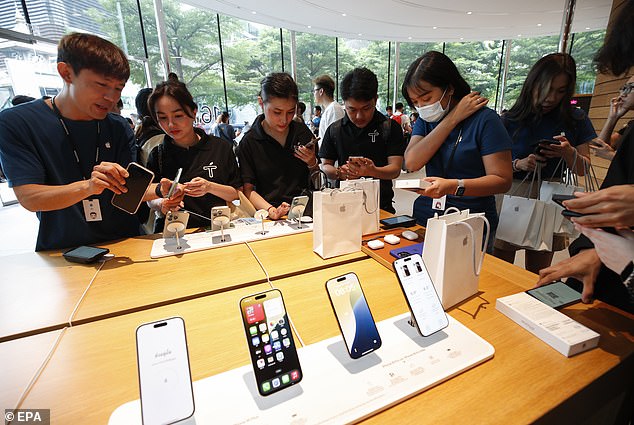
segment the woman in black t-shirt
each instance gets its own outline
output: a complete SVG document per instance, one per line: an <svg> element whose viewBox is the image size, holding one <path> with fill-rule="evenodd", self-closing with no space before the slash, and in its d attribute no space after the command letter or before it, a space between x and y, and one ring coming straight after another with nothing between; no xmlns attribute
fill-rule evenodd
<svg viewBox="0 0 634 425"><path fill-rule="evenodd" d="M204 131L193 126L197 110L197 106L184 83L180 82L175 74L171 73L166 81L159 83L148 100L148 105L152 115L166 134L164 141L150 152L148 160L148 168L154 172L158 181L162 176L173 180L179 168L183 169L180 181L184 183L185 197L183 203L184 208L190 212L189 227L206 226L210 224L210 209L215 206L223 206L239 197L237 190L241 185L238 168L232 148L227 142L216 137L207 135ZM152 208L166 215L167 211L163 206L164 197L151 202ZM162 220L158 220L154 230L162 230Z"/></svg>

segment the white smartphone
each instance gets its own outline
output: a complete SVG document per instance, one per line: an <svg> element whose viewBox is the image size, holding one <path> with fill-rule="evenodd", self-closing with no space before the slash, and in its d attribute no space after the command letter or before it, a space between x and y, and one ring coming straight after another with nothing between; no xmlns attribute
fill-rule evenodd
<svg viewBox="0 0 634 425"><path fill-rule="evenodd" d="M290 220L298 221L300 217L304 212L309 200L309 196L303 195L301 196L297 196L293 197L287 218Z"/></svg>
<svg viewBox="0 0 634 425"><path fill-rule="evenodd" d="M412 315L419 333L425 337L443 329L448 326L448 319L422 258L419 254L415 254L395 260L393 264L402 290L405 296L410 311Z"/></svg>
<svg viewBox="0 0 634 425"><path fill-rule="evenodd" d="M382 343L379 333L356 274L351 273L331 279L326 282L326 289L349 355L352 359L357 359L378 349Z"/></svg>
<svg viewBox="0 0 634 425"><path fill-rule="evenodd" d="M191 417L194 413L195 408L184 321L180 316L140 325L136 331L137 358L142 416L143 425L164 424L170 424Z"/></svg>
<svg viewBox="0 0 634 425"><path fill-rule="evenodd" d="M228 224L230 219L230 208L227 206L218 206L216 207L212 207L211 212L211 220L212 224L211 226L211 230L220 230L221 226L218 224L214 223L214 219L223 216L227 218L226 224L224 226L225 229L229 228Z"/></svg>
<svg viewBox="0 0 634 425"><path fill-rule="evenodd" d="M178 168L176 176L174 180L173 180L167 195L167 198L170 199L173 195L178 185L182 172L182 168Z"/></svg>

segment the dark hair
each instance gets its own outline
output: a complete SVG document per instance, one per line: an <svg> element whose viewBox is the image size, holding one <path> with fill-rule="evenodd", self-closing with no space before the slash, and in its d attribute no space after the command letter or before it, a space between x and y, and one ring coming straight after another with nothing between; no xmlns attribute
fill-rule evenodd
<svg viewBox="0 0 634 425"><path fill-rule="evenodd" d="M292 99L296 101L298 100L298 89L296 84L292 77L287 73L270 73L261 80L261 89L258 94L264 103L268 102L270 98Z"/></svg>
<svg viewBox="0 0 634 425"><path fill-rule="evenodd" d="M594 61L598 69L602 73L607 73L611 72L613 75L618 76L626 72L630 67L634 65L634 0L625 0L619 14L614 20L609 33L606 36L604 43L595 56Z"/></svg>
<svg viewBox="0 0 634 425"><path fill-rule="evenodd" d="M416 88L421 89L420 82L424 81L436 87L442 88L444 90L452 87L454 92L452 96L457 102L470 93L471 89L469 85L460 74L457 68L450 58L442 53L435 51L429 51L418 58L410 65L404 78L402 86L402 94L410 107L414 107L407 89Z"/></svg>
<svg viewBox="0 0 634 425"><path fill-rule="evenodd" d="M124 105L122 100L120 97L117 103L117 107L121 109L122 109Z"/></svg>
<svg viewBox="0 0 634 425"><path fill-rule="evenodd" d="M362 101L369 101L377 98L378 94L378 81L376 76L373 72L366 68L355 68L344 76L340 85L340 90L342 98L345 101L350 98Z"/></svg>
<svg viewBox="0 0 634 425"><path fill-rule="evenodd" d="M123 81L127 81L130 75L130 70L128 61L123 51L111 42L92 34L80 33L71 33L62 37L58 44L58 51L57 62L64 62L71 66L75 74L79 74L82 69L89 69L100 74Z"/></svg>
<svg viewBox="0 0 634 425"><path fill-rule="evenodd" d="M297 116L298 115L303 115L306 110L306 106L304 102L298 102L297 106L298 112Z"/></svg>
<svg viewBox="0 0 634 425"><path fill-rule="evenodd" d="M147 136L157 134L157 131L162 133L162 130L159 128L151 114L148 105L148 99L154 89L151 88L144 88L139 91L135 99L135 104L137 112L138 118L141 122L135 131L135 138L138 140L145 140L150 137Z"/></svg>
<svg viewBox="0 0 634 425"><path fill-rule="evenodd" d="M315 111L320 111L321 113L322 109L321 106L317 105L315 107Z"/></svg>
<svg viewBox="0 0 634 425"><path fill-rule="evenodd" d="M314 78L314 83L318 88L323 89L327 97L332 98L334 97L335 83L331 77L327 75L322 75Z"/></svg>
<svg viewBox="0 0 634 425"><path fill-rule="evenodd" d="M393 109L392 105L387 105L385 109L387 110L385 111L389 110L393 110Z"/></svg>
<svg viewBox="0 0 634 425"><path fill-rule="evenodd" d="M13 106L16 106L20 104L29 102L35 100L35 98L30 96L22 95L17 95L12 98L11 102Z"/></svg>
<svg viewBox="0 0 634 425"><path fill-rule="evenodd" d="M220 116L221 120L221 122L226 123L228 123L229 119L229 113L227 111L223 111Z"/></svg>
<svg viewBox="0 0 634 425"><path fill-rule="evenodd" d="M180 105L186 115L191 118L195 118L195 114L194 111L198 108L191 94L184 83L178 80L178 76L174 73L170 73L167 80L158 84L148 99L148 107L152 117L158 122L158 120L155 106L157 101L164 96L170 96Z"/></svg>
<svg viewBox="0 0 634 425"><path fill-rule="evenodd" d="M541 108L538 106L548 94L552 82L555 77L561 74L565 74L568 78L568 82L564 96L558 107L560 116L567 123L571 123L572 117L572 108L570 104L570 100L574 93L576 81L576 65L574 59L569 54L563 53L553 53L543 57L535 63L529 72L523 85L519 96L513 105L504 116L510 120L527 123L531 120L536 123L541 117Z"/></svg>
<svg viewBox="0 0 634 425"><path fill-rule="evenodd" d="M396 110L403 109L404 106L402 102L398 102L395 104L395 108Z"/></svg>
<svg viewBox="0 0 634 425"><path fill-rule="evenodd" d="M148 106L148 99L154 89L150 88L144 88L139 91L135 99L135 104L138 116L141 118L151 115Z"/></svg>

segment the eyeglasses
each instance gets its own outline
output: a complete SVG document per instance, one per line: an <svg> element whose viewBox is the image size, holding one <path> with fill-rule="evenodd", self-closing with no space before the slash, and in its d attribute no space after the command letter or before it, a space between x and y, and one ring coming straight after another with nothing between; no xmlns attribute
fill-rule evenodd
<svg viewBox="0 0 634 425"><path fill-rule="evenodd" d="M315 88L314 87L313 92L317 92L322 89L320 88Z"/></svg>
<svg viewBox="0 0 634 425"><path fill-rule="evenodd" d="M631 83L627 83L620 88L620 93L622 96L626 96L630 94L634 88L634 82L629 82Z"/></svg>

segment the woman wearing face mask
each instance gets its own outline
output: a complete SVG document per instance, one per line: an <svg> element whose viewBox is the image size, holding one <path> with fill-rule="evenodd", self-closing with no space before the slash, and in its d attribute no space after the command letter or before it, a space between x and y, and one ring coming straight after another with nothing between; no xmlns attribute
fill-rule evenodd
<svg viewBox="0 0 634 425"><path fill-rule="evenodd" d="M181 180L185 189L184 208L192 213L188 223L189 227L210 226L211 207L222 206L238 198L237 188L241 186L239 171L231 145L216 137L208 135L201 129L193 127L198 107L184 83L180 82L175 73L170 73L168 80L158 84L148 99L149 111L166 135L162 143L153 148L148 157L148 168L154 172L157 180L163 177L174 179L178 169L182 168ZM166 198L162 197L150 203L152 208L166 214L168 210L165 206ZM155 225L155 231L162 231L165 219L158 219Z"/></svg>
<svg viewBox="0 0 634 425"><path fill-rule="evenodd" d="M556 167L562 159L569 168L575 167L579 175L584 175L584 161L589 162L589 142L597 137L590 119L582 110L571 106L570 100L574 92L576 81L576 66L572 56L562 53L545 55L530 69L517 101L503 117L502 121L513 141L513 167L514 187L520 184L528 172L533 172L540 163L542 179L547 180L554 176L554 180L559 180L562 171ZM526 250L525 264L526 269L535 273L551 264L554 251L566 249L568 240L565 235L555 234L553 238L553 251L538 251ZM498 239L495 243L494 255L513 264L516 251L521 248ZM539 143L540 140L556 140L557 144ZM539 189L535 186L531 197L536 197Z"/></svg>
<svg viewBox="0 0 634 425"><path fill-rule="evenodd" d="M309 148L304 146L312 140L312 134L306 125L293 120L298 102L298 88L291 76L285 73L271 73L262 80L258 101L263 113L256 118L249 132L245 134L238 147L237 154L244 185L242 190L255 208L267 210L270 218L276 220L287 214L293 197L300 195L307 189L310 172L319 168L316 156L317 144Z"/></svg>
<svg viewBox="0 0 634 425"><path fill-rule="evenodd" d="M485 107L488 101L476 92L471 92L468 84L459 73L454 63L442 53L430 50L411 64L404 79L402 93L410 106L415 107L419 117L414 125L411 139L405 152L405 161L409 170L419 170L424 166L430 186L418 192L422 195L415 200L413 213L419 224L425 225L428 219L450 207L456 207L462 210L468 209L472 212L484 212L491 225L490 243L486 250L491 250L498 221L494 194L506 192L510 186L512 177L511 164L511 141L495 112Z"/></svg>

